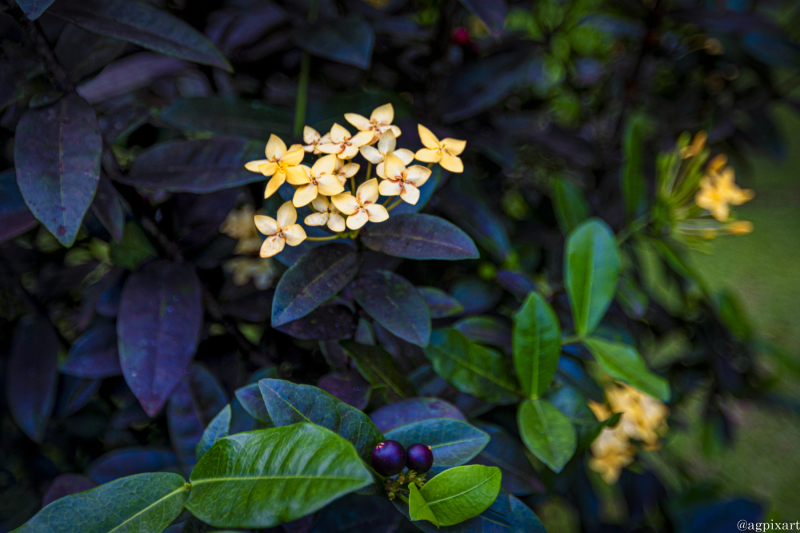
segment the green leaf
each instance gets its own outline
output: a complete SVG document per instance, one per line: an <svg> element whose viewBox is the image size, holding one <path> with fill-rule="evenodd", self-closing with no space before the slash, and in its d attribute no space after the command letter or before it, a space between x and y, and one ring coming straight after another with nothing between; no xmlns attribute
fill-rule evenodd
<svg viewBox="0 0 800 533"><path fill-rule="evenodd" d="M340 341L340 344L345 351L354 361L358 370L373 388L385 387L391 396L401 399L411 398L417 395L414 387L406 376L397 369L390 354L381 347L360 344L350 340Z"/></svg>
<svg viewBox="0 0 800 533"><path fill-rule="evenodd" d="M383 435L377 428L367 415L317 387L294 384L290 382L276 379L263 379L259 381L259 386L270 417L277 427L302 422L308 422L316 424L332 431L350 442L364 461L370 465L370 455L374 447L383 440Z"/></svg>
<svg viewBox="0 0 800 533"><path fill-rule="evenodd" d="M668 381L651 372L642 357L635 348L629 345L597 338L585 339L585 344L602 368L610 377L628 384L646 393L663 401L669 401L671 395Z"/></svg>
<svg viewBox="0 0 800 533"><path fill-rule="evenodd" d="M576 432L570 420L555 407L544 399L526 401L520 404L517 416L518 426L523 442L529 450L555 472L560 472L576 450Z"/></svg>
<svg viewBox="0 0 800 533"><path fill-rule="evenodd" d="M202 457L211 447L217 441L221 438L228 436L232 417L232 409L229 403L213 418L204 431L201 438L196 447L196 459L199 461Z"/></svg>
<svg viewBox="0 0 800 533"><path fill-rule="evenodd" d="M566 235L589 217L590 210L582 191L569 179L562 177L556 177L553 181L553 195L552 200L557 220L562 233Z"/></svg>
<svg viewBox="0 0 800 533"><path fill-rule="evenodd" d="M200 134L210 133L216 135L242 137L266 142L272 133L282 136L291 136L290 121L289 114L284 110L268 106L256 100L251 101L217 97L181 99L175 101L163 110L159 116L159 120L185 133Z"/></svg>
<svg viewBox="0 0 800 533"><path fill-rule="evenodd" d="M172 473L148 473L122 478L90 490L59 499L44 508L17 531L21 532L52 533L133 533L145 532L160 533L181 513L189 493L189 486L180 475Z"/></svg>
<svg viewBox="0 0 800 533"><path fill-rule="evenodd" d="M641 215L645 206L645 185L643 169L643 137L649 123L646 116L642 114L633 114L628 121L622 142L623 156L623 165L621 171L621 187L627 214L629 219Z"/></svg>
<svg viewBox="0 0 800 533"><path fill-rule="evenodd" d="M148 260L158 256L158 252L153 246L140 226L135 222L131 220L125 224L122 240L118 243L113 240L110 244L109 256L112 263L133 271Z"/></svg>
<svg viewBox="0 0 800 533"><path fill-rule="evenodd" d="M412 521L426 520L438 526L450 526L477 516L490 507L499 494L502 474L499 468L480 465L469 465L450 469L436 476L419 489L414 484L410 485L409 513Z"/></svg>
<svg viewBox="0 0 800 533"><path fill-rule="evenodd" d="M192 491L186 506L197 518L215 527L242 528L265 528L294 520L320 509L335 499L371 484L372 476L362 462L351 444L331 431L313 424L303 423L293 425L238 434L221 439L204 455L191 474Z"/></svg>
<svg viewBox="0 0 800 533"><path fill-rule="evenodd" d="M538 398L548 389L556 373L561 346L561 332L558 320L550 305L536 292L529 294L522 306L515 316L513 332L513 356L516 372L525 393L532 398Z"/></svg>
<svg viewBox="0 0 800 533"><path fill-rule="evenodd" d="M489 435L466 422L452 418L435 418L410 423L393 429L385 434L386 438L398 441L405 447L415 443L422 443L431 447L434 457L434 467L459 466L465 464L481 452L488 443L490 439Z"/></svg>
<svg viewBox="0 0 800 533"><path fill-rule="evenodd" d="M426 357L430 360L436 373L461 391L465 392L492 402L507 404L516 402L521 392L508 359L499 353L471 342L461 333L454 329L448 329L433 331L430 344L425 350Z"/></svg>
<svg viewBox="0 0 800 533"><path fill-rule="evenodd" d="M479 253L472 239L462 230L455 225L439 217L425 214L409 213L392 216L384 223L369 225L361 233L361 240L367 248L393 256L419 260L427 260L431 259L448 260L474 259L479 257Z"/></svg>
<svg viewBox="0 0 800 533"><path fill-rule="evenodd" d="M620 270L620 261L619 250L614 235L608 226L600 219L592 218L582 224L569 235L566 241L564 275L566 288L571 302L576 333L581 336L587 336L597 327L613 298Z"/></svg>

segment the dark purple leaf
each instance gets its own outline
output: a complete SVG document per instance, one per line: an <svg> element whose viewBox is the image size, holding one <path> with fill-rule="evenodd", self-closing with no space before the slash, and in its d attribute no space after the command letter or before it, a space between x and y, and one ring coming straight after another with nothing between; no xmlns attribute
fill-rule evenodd
<svg viewBox="0 0 800 533"><path fill-rule="evenodd" d="M487 316L470 316L456 322L452 327L459 331L472 341L481 344L498 347L508 354L512 352L512 331L510 326L499 318Z"/></svg>
<svg viewBox="0 0 800 533"><path fill-rule="evenodd" d="M353 336L356 326L354 314L346 307L341 305L332 305L317 308L309 314L301 318L274 328L297 339L316 340L336 340L349 338Z"/></svg>
<svg viewBox="0 0 800 533"><path fill-rule="evenodd" d="M229 57L232 52L255 43L268 32L286 22L288 15L281 7L268 0L261 0L240 4L228 4L222 9L214 11L210 14L205 33L218 48Z"/></svg>
<svg viewBox="0 0 800 533"><path fill-rule="evenodd" d="M387 405L373 412L370 417L378 428L385 433L404 425L424 420L440 418L451 418L467 422L467 419L456 406L437 398L417 397Z"/></svg>
<svg viewBox="0 0 800 533"><path fill-rule="evenodd" d="M369 383L356 371L348 371L329 374L323 377L318 381L317 386L331 395L360 410L364 410L369 402L371 394L371 388Z"/></svg>
<svg viewBox="0 0 800 533"><path fill-rule="evenodd" d="M507 5L505 0L461 0L461 3L476 16L481 19L495 36L502 34L508 9Z"/></svg>
<svg viewBox="0 0 800 533"><path fill-rule="evenodd" d="M473 314L480 313L492 310L501 299L503 294L500 288L481 279L476 277L461 277L454 285L451 289L452 296L462 304L464 308L463 314Z"/></svg>
<svg viewBox="0 0 800 533"><path fill-rule="evenodd" d="M227 98L211 97L213 98L197 98L177 100L163 110L159 117L160 121L185 133L209 133L259 140L266 142L273 133L282 136L291 136L290 125L290 115L286 110L272 107L257 101L234 100Z"/></svg>
<svg viewBox="0 0 800 533"><path fill-rule="evenodd" d="M447 191L448 198L446 202L440 202L439 207L485 249L499 262L504 262L511 253L511 244L505 227L498 217L474 191L468 193L454 190L452 186Z"/></svg>
<svg viewBox="0 0 800 533"><path fill-rule="evenodd" d="M34 20L41 16L44 11L52 4L54 0L15 0L24 13L30 20Z"/></svg>
<svg viewBox="0 0 800 533"><path fill-rule="evenodd" d="M394 364L391 355L383 349L377 346L362 345L352 341L342 341L341 345L345 351L354 361L358 370L365 379L372 385L373 389L384 388L391 399L404 399L416 395L416 391L406 376L401 373Z"/></svg>
<svg viewBox="0 0 800 533"><path fill-rule="evenodd" d="M127 184L150 189L179 192L205 193L265 180L263 175L245 170L244 165L247 161L263 157L263 144L238 138L216 138L212 139L187 141L172 141L159 143L141 153L134 162L130 173L120 181Z"/></svg>
<svg viewBox="0 0 800 533"><path fill-rule="evenodd" d="M16 132L14 157L19 188L26 203L33 213L64 246L70 247L75 239L83 218L95 195L99 179L102 139L94 110L78 94L71 94L51 106L39 109L29 109L20 120Z"/></svg>
<svg viewBox="0 0 800 533"><path fill-rule="evenodd" d="M43 508L55 500L77 493L92 489L97 486L97 483L87 477L77 474L68 473L57 476L49 486L45 492L42 503Z"/></svg>
<svg viewBox="0 0 800 533"><path fill-rule="evenodd" d="M320 512L312 533L393 533L399 530L400 522L402 518L401 514L396 512L387 499L377 496L364 496L357 494L350 494L342 498L334 505L328 505Z"/></svg>
<svg viewBox="0 0 800 533"><path fill-rule="evenodd" d="M203 317L200 283L193 269L187 265L158 261L149 264L129 277L122 291L117 327L120 361L125 379L147 413L153 417L159 412L187 370L197 348Z"/></svg>
<svg viewBox="0 0 800 533"><path fill-rule="evenodd" d="M508 270L501 270L497 272L496 279L497 283L509 292L519 298L524 299L528 293L535 291L535 285L532 279L526 273Z"/></svg>
<svg viewBox="0 0 800 533"><path fill-rule="evenodd" d="M120 242L123 236L125 221L125 213L127 209L124 201L108 178L101 174L92 208L93 212L116 242Z"/></svg>
<svg viewBox="0 0 800 533"><path fill-rule="evenodd" d="M63 375L59 389L54 416L61 419L69 416L77 412L89 403L97 393L102 383L101 379L88 379L76 377L68 375Z"/></svg>
<svg viewBox="0 0 800 533"><path fill-rule="evenodd" d="M167 420L171 442L181 463L187 465L194 465L196 461L195 451L206 427L216 415L227 403L227 396L224 390L211 373L198 364L194 364L191 368L188 378L181 383L171 397L167 409Z"/></svg>
<svg viewBox="0 0 800 533"><path fill-rule="evenodd" d="M242 190L238 188L232 188L208 194L199 194L180 193L175 195L175 211L180 214L176 221L176 233L181 247L185 249L194 250L207 244L220 235L220 227L229 212L236 207L238 198L242 195Z"/></svg>
<svg viewBox="0 0 800 533"><path fill-rule="evenodd" d="M6 370L8 403L13 420L25 434L37 443L42 441L55 402L57 383L57 365L59 342L55 332L49 321L43 317L30 315L22 318L15 331Z"/></svg>
<svg viewBox="0 0 800 533"><path fill-rule="evenodd" d="M399 275L383 270L373 270L362 274L353 285L353 295L360 306L374 319L393 334L409 342L423 347L427 345L430 337L431 329L430 314L424 299L420 296L415 287Z"/></svg>
<svg viewBox="0 0 800 533"><path fill-rule="evenodd" d="M458 314L464 310L462 304L442 290L434 287L417 287L417 290L426 302L430 311L431 318L442 318Z"/></svg>
<svg viewBox="0 0 800 533"><path fill-rule="evenodd" d="M502 487L515 496L525 496L535 493L545 493L545 488L528 458L525 451L519 440L500 427L495 425L476 421L476 426L490 435L492 439L482 451L471 463L500 467L503 473L502 480Z"/></svg>
<svg viewBox="0 0 800 533"><path fill-rule="evenodd" d="M222 306L224 314L252 322L262 322L268 320L271 314L272 303L272 299L274 295L274 290L259 291L259 290L226 303Z"/></svg>
<svg viewBox="0 0 800 533"><path fill-rule="evenodd" d="M49 13L97 34L124 40L163 54L232 71L230 64L208 39L188 24L170 14L144 2L134 2L127 0L60 0L50 9Z"/></svg>
<svg viewBox="0 0 800 533"><path fill-rule="evenodd" d="M424 214L403 214L391 216L386 222L369 226L361 232L362 242L369 248L394 256L419 260L430 259L453 260L478 258L479 254L472 239L455 225L441 218Z"/></svg>
<svg viewBox="0 0 800 533"><path fill-rule="evenodd" d="M151 448L135 447L110 451L90 464L86 471L86 475L99 484L104 484L120 478L132 475L150 472L158 472L175 469L178 465L177 457L170 451Z"/></svg>
<svg viewBox="0 0 800 533"><path fill-rule="evenodd" d="M277 285L272 307L272 322L273 328L305 316L328 300L342 289L355 277L363 259L351 247L343 244L333 243L310 250L285 272Z"/></svg>
<svg viewBox="0 0 800 533"><path fill-rule="evenodd" d="M235 390L235 395L244 410L256 420L268 426L272 426L273 423L265 404L257 382Z"/></svg>
<svg viewBox="0 0 800 533"><path fill-rule="evenodd" d="M0 173L0 243L13 238L34 227L37 222L24 200L19 190L14 169Z"/></svg>
<svg viewBox="0 0 800 533"><path fill-rule="evenodd" d="M84 77L97 71L104 67L123 53L130 45L124 41L94 34L75 25L67 24L60 35L53 51L62 66L67 72L73 81L79 81Z"/></svg>
<svg viewBox="0 0 800 533"><path fill-rule="evenodd" d="M314 521L314 517L313 513L302 518L281 524L281 526L286 533L310 533L312 525Z"/></svg>
<svg viewBox="0 0 800 533"><path fill-rule="evenodd" d="M353 14L326 22L312 29L307 28L299 29L295 39L296 44L310 54L364 69L370 68L375 38L371 25L365 19L358 15Z"/></svg>
<svg viewBox="0 0 800 533"><path fill-rule="evenodd" d="M358 322L354 339L357 343L368 345L375 345L376 341L374 332L370 322L364 318L360 318Z"/></svg>
<svg viewBox="0 0 800 533"><path fill-rule="evenodd" d="M63 373L78 377L95 379L121 375L121 370L118 351L116 326L112 323L108 323L94 326L78 338L71 347L65 358L59 361L59 370Z"/></svg>

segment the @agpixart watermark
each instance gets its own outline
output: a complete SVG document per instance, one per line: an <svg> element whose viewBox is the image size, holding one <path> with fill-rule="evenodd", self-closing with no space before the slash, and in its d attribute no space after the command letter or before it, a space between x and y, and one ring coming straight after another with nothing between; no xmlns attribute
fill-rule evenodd
<svg viewBox="0 0 800 533"><path fill-rule="evenodd" d="M741 520L737 522L738 531L752 531L757 532L778 531L800 531L800 521L790 522L777 522L773 520L769 522L750 522L746 520Z"/></svg>

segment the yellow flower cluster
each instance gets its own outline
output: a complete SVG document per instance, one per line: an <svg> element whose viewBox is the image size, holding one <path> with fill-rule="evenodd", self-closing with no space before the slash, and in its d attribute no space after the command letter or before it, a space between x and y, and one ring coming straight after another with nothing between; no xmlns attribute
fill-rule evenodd
<svg viewBox="0 0 800 533"><path fill-rule="evenodd" d="M240 286L246 285L251 279L257 288L262 290L268 288L279 272L269 259L256 258L247 256L259 251L262 245L262 241L254 221L255 216L253 207L248 204L240 208L231 210L220 228L221 232L237 240L237 244L234 250L234 254L241 255L225 262L223 269L232 274L233 283Z"/></svg>
<svg viewBox="0 0 800 533"><path fill-rule="evenodd" d="M710 161L706 170L706 175L701 179L700 188L695 197L695 203L700 207L709 211L715 219L721 222L726 222L730 215L730 205L738 206L754 198L754 191L742 189L734 183L735 173L732 167L726 166L727 158L724 154L720 154Z"/></svg>
<svg viewBox="0 0 800 533"><path fill-rule="evenodd" d="M270 178L265 191L265 198L270 197L286 182L295 188L292 200L283 204L277 214L277 219L255 214L255 227L267 237L260 249L260 257L270 257L282 251L285 245L296 246L308 238L302 226L297 224L297 207L311 206L313 213L305 217L304 223L309 226L327 226L332 232L341 233L347 228L356 232L368 222L378 223L389 219L389 212L402 201L416 205L420 196L419 189L431 175L431 165L435 163L452 172L463 172L463 163L459 157L466 145L465 141L448 138L440 140L428 129L419 124L419 133L424 148L415 153L405 149L396 149L396 139L402 131L394 124L394 109L390 103L374 109L369 118L353 113L345 113L345 119L358 130L355 134L339 124L334 124L330 131L322 135L312 127L305 125L302 144L287 145L277 136L272 134L265 148L266 159L247 162L245 168ZM355 177L362 165L352 161L359 153L368 163L366 179L357 188ZM302 163L306 155L319 156L310 167ZM411 164L415 159L428 163L428 167ZM370 179L372 165L376 165L377 178ZM389 199L395 196L401 198L389 206ZM381 195L388 198L383 202L378 202Z"/></svg>
<svg viewBox="0 0 800 533"><path fill-rule="evenodd" d="M620 421L614 428L606 427L591 445L592 457L589 461L589 467L600 474L607 483L615 483L618 479L622 469L633 461L636 449L632 441L640 441L645 449L650 450L658 449L660 437L664 435L668 429L666 419L669 413L668 407L660 401L625 384L612 383L605 391L607 406L590 400L589 406L599 421L604 421L615 413L621 413Z"/></svg>

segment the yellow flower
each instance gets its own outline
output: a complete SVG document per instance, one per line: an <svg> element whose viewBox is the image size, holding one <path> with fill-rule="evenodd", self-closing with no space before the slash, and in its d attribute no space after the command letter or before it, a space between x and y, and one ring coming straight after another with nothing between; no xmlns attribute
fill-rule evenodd
<svg viewBox="0 0 800 533"><path fill-rule="evenodd" d="M330 230L338 233L345 230L345 219L337 208L329 201L327 197L320 195L312 201L312 205L316 212L309 215L304 219L306 225L313 226L320 226L327 225Z"/></svg>
<svg viewBox="0 0 800 533"><path fill-rule="evenodd" d="M385 132L391 130L396 137L401 136L401 130L396 126L391 124L394 118L394 111L391 102L374 109L369 119L361 115L353 113L345 113L345 119L359 130L372 132L373 136L370 143L380 140Z"/></svg>
<svg viewBox="0 0 800 533"><path fill-rule="evenodd" d="M324 136L320 136L319 132L310 126L304 126L303 137L304 143L303 147L305 151L314 155L320 155L319 146L321 144L330 143L330 133L326 133Z"/></svg>
<svg viewBox="0 0 800 533"><path fill-rule="evenodd" d="M338 177L334 173L337 159L335 155L328 155L322 157L317 160L305 176L305 182L301 186L296 189L292 202L295 207L301 207L310 203L320 194L327 196L331 196L343 192L344 188Z"/></svg>
<svg viewBox="0 0 800 533"><path fill-rule="evenodd" d="M233 253L240 254L254 253L260 249L262 242L254 222L254 210L252 206L248 204L239 209L231 210L220 227L220 231L233 238L239 240Z"/></svg>
<svg viewBox="0 0 800 533"><path fill-rule="evenodd" d="M282 251L285 245L296 246L303 242L306 238L305 230L300 225L295 223L297 218L297 213L295 208L291 202L286 202L279 209L277 213L277 220L267 216L256 215L254 218L255 224L259 231L267 237L262 246L260 252L260 257L271 257Z"/></svg>
<svg viewBox="0 0 800 533"><path fill-rule="evenodd" d="M360 147L367 144L372 140L373 132L369 131L359 131L356 135L352 136L348 130L339 124L334 124L330 133L330 142L318 145L319 150L323 153L330 154L334 154L342 160L351 159L359 152Z"/></svg>
<svg viewBox="0 0 800 533"><path fill-rule="evenodd" d="M417 151L415 157L421 161L431 163L438 163L444 168L449 171L457 173L463 172L463 163L458 156L464 151L466 145L466 141L450 138L446 138L440 141L430 130L420 124L418 129L421 141L425 148Z"/></svg>
<svg viewBox="0 0 800 533"><path fill-rule="evenodd" d="M431 174L431 170L419 165L413 165L407 169L402 160L396 155L390 153L386 155L385 164L382 177L386 179L380 183L379 190L380 194L387 196L395 196L399 195L406 202L410 204L416 204L419 199L420 195L419 187L423 185L428 179Z"/></svg>
<svg viewBox="0 0 800 533"><path fill-rule="evenodd" d="M236 257L225 262L223 266L224 270L231 273L234 284L238 286L242 286L247 284L251 279L258 290L265 290L270 286L278 273L270 259L240 257Z"/></svg>
<svg viewBox="0 0 800 533"><path fill-rule="evenodd" d="M349 191L332 197L331 200L339 211L348 216L346 223L347 227L353 230L361 228L368 221L377 223L385 221L389 218L389 214L384 206L376 203L379 197L378 179L374 178L367 181L359 186L355 198Z"/></svg>
<svg viewBox="0 0 800 533"><path fill-rule="evenodd" d="M334 171L334 174L339 180L343 187L349 178L353 176L357 173L360 168L360 165L356 163L345 163L340 159L337 158L336 163L336 167Z"/></svg>
<svg viewBox="0 0 800 533"><path fill-rule="evenodd" d="M267 159L250 161L245 166L247 170L261 173L265 176L272 176L266 187L265 198L269 197L287 180L291 183L297 179L302 179L306 172L299 166L302 162L305 153L301 145L292 145L288 150L283 140L273 134L268 141L265 150Z"/></svg>
<svg viewBox="0 0 800 533"><path fill-rule="evenodd" d="M381 138L377 144L377 148L373 146L362 146L360 150L362 156L371 163L377 165L376 172L380 177L383 177L383 166L386 155L392 153L396 156L406 165L410 164L414 159L414 153L406 149L396 149L396 137L393 131L388 130Z"/></svg>
<svg viewBox="0 0 800 533"><path fill-rule="evenodd" d="M742 189L734 183L735 174L732 167L725 167L719 172L713 172L706 175L701 182L700 188L695 197L695 203L700 207L709 211L713 217L720 221L726 221L729 217L730 212L729 205L740 205L754 198L754 191Z"/></svg>
<svg viewBox="0 0 800 533"><path fill-rule="evenodd" d="M701 153L705 146L707 140L707 136L706 132L701 130L694 137L690 144L680 150L680 155L682 159L687 159L696 156Z"/></svg>
<svg viewBox="0 0 800 533"><path fill-rule="evenodd" d="M606 483L613 484L619 479L622 469L633 461L635 450L632 445L613 428L606 427L593 442L590 447L592 454L588 464L591 470L599 473Z"/></svg>
<svg viewBox="0 0 800 533"><path fill-rule="evenodd" d="M731 235L745 235L751 233L753 230L753 226L752 222L748 221L735 221L728 225L726 228Z"/></svg>

